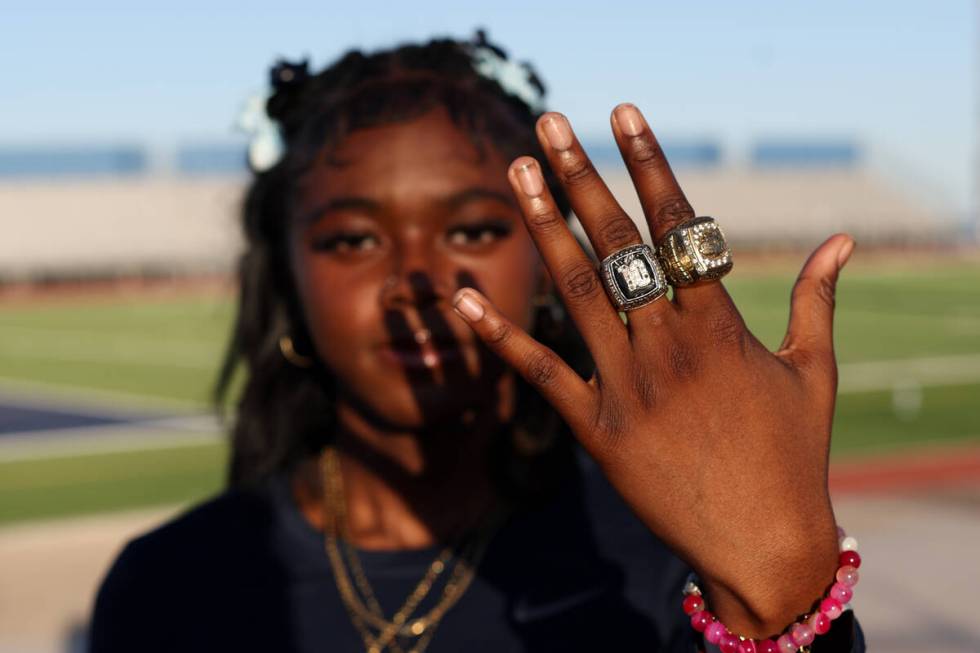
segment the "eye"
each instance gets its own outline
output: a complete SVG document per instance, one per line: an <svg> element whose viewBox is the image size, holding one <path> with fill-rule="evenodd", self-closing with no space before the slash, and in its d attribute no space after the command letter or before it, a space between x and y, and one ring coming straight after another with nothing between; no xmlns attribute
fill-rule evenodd
<svg viewBox="0 0 980 653"><path fill-rule="evenodd" d="M339 254L347 254L371 251L379 245L379 239L371 233L335 233L316 238L313 243L313 250Z"/></svg>
<svg viewBox="0 0 980 653"><path fill-rule="evenodd" d="M497 221L488 221L474 224L459 225L450 229L447 238L451 244L461 246L471 246L488 245L506 237L512 232L512 226L508 223Z"/></svg>

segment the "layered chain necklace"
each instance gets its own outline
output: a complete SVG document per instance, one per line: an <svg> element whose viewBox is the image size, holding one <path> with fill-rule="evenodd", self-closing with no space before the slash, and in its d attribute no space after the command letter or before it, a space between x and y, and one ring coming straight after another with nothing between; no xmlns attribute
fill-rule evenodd
<svg viewBox="0 0 980 653"><path fill-rule="evenodd" d="M350 543L347 531L346 499L336 450L329 446L323 455L325 547L340 595L353 624L360 634L368 653L381 653L386 650L396 653L422 653L429 643L446 612L454 606L472 582L491 535L503 514L496 515L468 537L461 538L442 549L402 605L391 618L387 618L370 585L355 549ZM420 605L449 566L454 552L458 552L439 600L426 614L413 617Z"/></svg>

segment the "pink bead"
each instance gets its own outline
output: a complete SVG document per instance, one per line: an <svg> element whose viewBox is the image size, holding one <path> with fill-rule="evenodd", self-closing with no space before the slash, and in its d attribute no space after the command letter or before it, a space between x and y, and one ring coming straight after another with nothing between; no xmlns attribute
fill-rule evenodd
<svg viewBox="0 0 980 653"><path fill-rule="evenodd" d="M721 638L727 631L724 625L718 621L711 623L704 632L705 638L709 643L718 644Z"/></svg>
<svg viewBox="0 0 980 653"><path fill-rule="evenodd" d="M839 561L841 566L851 566L855 568L859 568L861 564L861 557L857 551L842 551L839 556Z"/></svg>
<svg viewBox="0 0 980 653"><path fill-rule="evenodd" d="M830 596L842 604L847 604L853 596L853 590L849 587L840 583L836 583L831 587Z"/></svg>
<svg viewBox="0 0 980 653"><path fill-rule="evenodd" d="M699 611L691 615L691 626L698 632L703 633L713 621L713 615L708 611Z"/></svg>
<svg viewBox="0 0 980 653"><path fill-rule="evenodd" d="M782 653L797 653L799 647L794 642L789 634L784 634L778 638L777 643L778 650Z"/></svg>
<svg viewBox="0 0 980 653"><path fill-rule="evenodd" d="M790 634L797 647L802 647L810 645L813 641L815 636L814 629L809 625L805 623L798 623L793 625L790 631Z"/></svg>
<svg viewBox="0 0 980 653"><path fill-rule="evenodd" d="M759 653L755 640L750 639L746 639L739 642L737 653Z"/></svg>
<svg viewBox="0 0 980 653"><path fill-rule="evenodd" d="M756 649L757 653L780 653L779 648L776 642L771 639L766 639L761 641L757 643Z"/></svg>
<svg viewBox="0 0 980 653"><path fill-rule="evenodd" d="M718 641L718 646L722 653L738 653L739 649L739 638L730 632L725 632Z"/></svg>
<svg viewBox="0 0 980 653"><path fill-rule="evenodd" d="M808 622L816 635L823 635L830 631L832 618L821 610L822 611L815 612L810 618ZM821 602L821 609L823 606L823 602Z"/></svg>
<svg viewBox="0 0 980 653"><path fill-rule="evenodd" d="M683 599L683 609L686 615L690 615L700 611L704 610L705 604L703 599L700 595L694 594L690 594Z"/></svg>
<svg viewBox="0 0 980 653"><path fill-rule="evenodd" d="M842 613L843 609L841 604L836 598L826 598L821 601L819 608L820 613L824 614L831 620L837 619Z"/></svg>
<svg viewBox="0 0 980 653"><path fill-rule="evenodd" d="M836 578L839 583L848 587L852 587L857 584L859 577L857 569L848 565L839 568L836 575Z"/></svg>

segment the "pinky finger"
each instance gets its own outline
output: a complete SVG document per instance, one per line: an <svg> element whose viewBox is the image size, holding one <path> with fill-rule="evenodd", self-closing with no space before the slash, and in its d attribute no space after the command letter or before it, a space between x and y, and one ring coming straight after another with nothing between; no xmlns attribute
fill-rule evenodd
<svg viewBox="0 0 980 653"><path fill-rule="evenodd" d="M483 295L469 287L458 290L453 299L453 305L456 312L473 330L483 343L519 374L546 399L572 428L587 423L595 401L592 388L552 350L540 343L497 311Z"/></svg>

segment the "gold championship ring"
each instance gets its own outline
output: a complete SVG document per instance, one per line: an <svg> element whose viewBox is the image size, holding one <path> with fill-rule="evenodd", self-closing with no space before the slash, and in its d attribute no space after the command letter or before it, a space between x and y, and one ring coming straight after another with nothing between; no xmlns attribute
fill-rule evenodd
<svg viewBox="0 0 980 653"><path fill-rule="evenodd" d="M731 252L723 233L714 218L704 216L689 220L670 230L662 239L657 250L667 277L673 286L686 286L704 279L719 279L729 272L733 265Z"/></svg>

